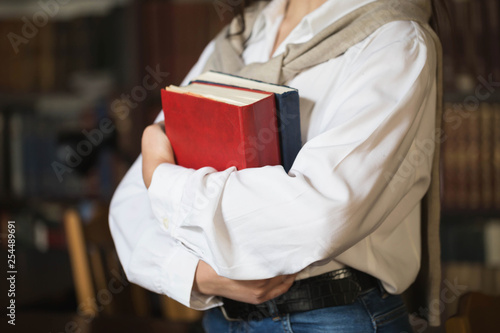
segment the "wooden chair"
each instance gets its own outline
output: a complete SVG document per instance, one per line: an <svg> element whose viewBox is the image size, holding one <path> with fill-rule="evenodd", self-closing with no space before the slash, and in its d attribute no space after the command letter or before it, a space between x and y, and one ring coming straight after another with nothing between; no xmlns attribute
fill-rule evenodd
<svg viewBox="0 0 500 333"><path fill-rule="evenodd" d="M92 317L104 315L109 316L121 313L132 313L138 316L146 316L149 312L149 305L146 292L140 288L129 283L124 276L114 249L107 222L107 208L103 205L98 205L94 211L90 222L84 226L78 212L72 208L66 210L64 217L64 223L78 304L77 312Z"/></svg>
<svg viewBox="0 0 500 333"><path fill-rule="evenodd" d="M454 316L449 318L446 322L446 333L495 333L500 332L500 296L490 296L477 292L470 292L461 296L459 302L458 313Z"/></svg>
<svg viewBox="0 0 500 333"><path fill-rule="evenodd" d="M64 223L78 304L78 313L94 318L102 315L109 316L129 314L140 317L150 316L152 312L152 294L142 288L127 281L119 263L108 226L108 206L103 204L98 204L94 210L89 223L84 226L80 216L76 210L72 208L66 210L64 217ZM159 302L161 315L169 320L180 322L193 322L201 319L201 313L188 308L169 298L162 295Z"/></svg>

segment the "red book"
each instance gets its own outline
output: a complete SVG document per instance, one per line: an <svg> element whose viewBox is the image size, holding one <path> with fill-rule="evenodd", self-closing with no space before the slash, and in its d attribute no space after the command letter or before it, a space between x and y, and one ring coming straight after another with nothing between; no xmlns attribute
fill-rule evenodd
<svg viewBox="0 0 500 333"><path fill-rule="evenodd" d="M173 148L177 164L194 169L209 166L221 171L234 165L239 169L269 165L280 165L280 157L278 132L274 94L250 90L244 90L236 88L193 83L184 87L168 87L162 91L162 102L165 119L165 129Z"/></svg>

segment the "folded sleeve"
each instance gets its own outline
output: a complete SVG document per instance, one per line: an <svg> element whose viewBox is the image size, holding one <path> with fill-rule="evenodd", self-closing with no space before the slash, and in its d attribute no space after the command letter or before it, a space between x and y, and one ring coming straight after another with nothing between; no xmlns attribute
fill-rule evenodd
<svg viewBox="0 0 500 333"><path fill-rule="evenodd" d="M152 212L146 188L142 180L142 158L139 157L123 179L115 193L111 202L109 220L110 228L119 257L127 277L130 281L154 292L166 295L189 307L202 310L215 306L220 303L216 298L191 292L195 272L199 259L197 255L187 249L164 231L156 221Z"/></svg>

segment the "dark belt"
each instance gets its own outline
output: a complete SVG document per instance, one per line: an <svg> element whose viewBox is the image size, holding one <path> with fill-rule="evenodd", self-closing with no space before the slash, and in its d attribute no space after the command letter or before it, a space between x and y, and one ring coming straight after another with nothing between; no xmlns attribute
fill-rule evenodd
<svg viewBox="0 0 500 333"><path fill-rule="evenodd" d="M379 286L377 279L365 273L349 268L344 268L302 280L295 281L287 292L278 297L264 303L256 305L223 298L224 305L220 308L227 320L242 320L257 319L280 316L290 313L308 311L328 307L346 305L354 303L358 296L365 291Z"/></svg>

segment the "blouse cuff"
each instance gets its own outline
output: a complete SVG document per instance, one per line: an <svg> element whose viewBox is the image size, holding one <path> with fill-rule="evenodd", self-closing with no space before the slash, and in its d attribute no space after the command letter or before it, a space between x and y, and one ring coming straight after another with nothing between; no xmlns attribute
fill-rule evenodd
<svg viewBox="0 0 500 333"><path fill-rule="evenodd" d="M160 165L155 169L148 192L153 212L157 220L161 223L161 227L168 233L173 235L174 225L170 222L178 220L178 216L182 210L181 204L184 189L187 181L194 172L194 170L185 168L174 164L165 163Z"/></svg>
<svg viewBox="0 0 500 333"><path fill-rule="evenodd" d="M160 289L165 294L186 306L198 310L206 310L218 306L222 304L218 298L214 296L207 296L192 290L195 274L199 259L192 253L182 248L178 248L176 252L173 256L169 256L169 260L162 267L159 281L160 285Z"/></svg>

